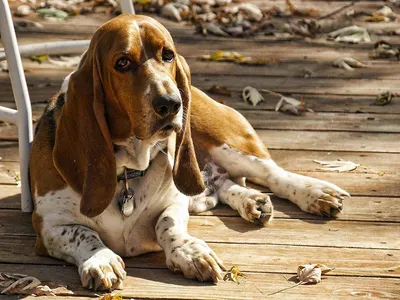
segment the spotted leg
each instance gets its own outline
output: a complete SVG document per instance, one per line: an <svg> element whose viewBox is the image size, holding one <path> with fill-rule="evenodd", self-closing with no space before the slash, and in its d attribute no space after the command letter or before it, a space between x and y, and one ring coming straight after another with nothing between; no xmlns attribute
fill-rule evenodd
<svg viewBox="0 0 400 300"><path fill-rule="evenodd" d="M61 226L53 227L46 231L42 231L43 240L46 246L49 255L69 262L78 266L82 285L86 288L98 290L107 290L117 288L122 288L122 283L126 276L126 272L124 271L125 265L121 258L103 244L97 232L92 230L87 227L80 225L67 225Z"/></svg>
<svg viewBox="0 0 400 300"><path fill-rule="evenodd" d="M244 154L224 144L223 146L215 148L211 151L211 155L216 162L227 170L231 176L236 177L244 176L260 184L269 187L273 193L279 197L287 199L296 204L304 211L319 215L334 216L342 210L344 196L350 196L347 192L333 184L325 181L289 172L281 168L271 159L266 159Z"/></svg>
<svg viewBox="0 0 400 300"><path fill-rule="evenodd" d="M211 248L203 241L197 238L190 236L187 232L187 225L189 217L188 210L188 198L183 195L179 195L180 199L165 209L157 221L156 230L157 241L164 250L166 257L166 263L169 269L175 272L179 271L183 273L186 278L197 279L202 282L211 280L215 282L222 279L222 272L221 267L224 269L222 261L217 256Z"/></svg>

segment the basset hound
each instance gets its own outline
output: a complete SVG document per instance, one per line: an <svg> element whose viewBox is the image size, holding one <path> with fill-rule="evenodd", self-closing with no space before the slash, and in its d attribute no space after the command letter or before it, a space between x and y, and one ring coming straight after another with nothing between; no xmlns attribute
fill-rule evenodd
<svg viewBox="0 0 400 300"><path fill-rule="evenodd" d="M333 184L320 180L291 173L280 168L271 158L266 147L246 119L236 111L215 101L191 85L190 70L183 57L177 53L171 35L162 25L150 17L133 15L121 15L106 23L97 30L77 69L66 78L59 93L52 99L37 125L30 160L30 181L35 207L32 219L37 236L36 253L48 255L77 265L83 287L94 289L107 289L120 288L126 275L122 258L162 249L165 253L167 266L173 271L181 271L186 277L204 281L221 279L223 263L205 242L188 234L187 227L190 212L199 212L211 209L219 202L229 205L245 219L259 225L265 225L273 219L273 207L268 195L244 186L245 178L270 188L275 195L288 199L308 213L332 216L341 211L343 198L349 194Z"/></svg>

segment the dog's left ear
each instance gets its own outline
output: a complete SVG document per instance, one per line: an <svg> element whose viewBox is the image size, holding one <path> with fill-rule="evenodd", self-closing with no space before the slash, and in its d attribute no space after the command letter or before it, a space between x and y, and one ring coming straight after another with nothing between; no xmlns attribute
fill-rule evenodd
<svg viewBox="0 0 400 300"><path fill-rule="evenodd" d="M201 193L204 191L205 187L197 161L193 143L191 136L190 120L191 96L191 83L190 70L185 60L182 56L178 55L176 60L177 64L176 71L176 82L181 94L183 104L184 122L182 129L177 135L176 140L175 160L173 170L173 176L174 182L179 191L186 195L196 195Z"/></svg>

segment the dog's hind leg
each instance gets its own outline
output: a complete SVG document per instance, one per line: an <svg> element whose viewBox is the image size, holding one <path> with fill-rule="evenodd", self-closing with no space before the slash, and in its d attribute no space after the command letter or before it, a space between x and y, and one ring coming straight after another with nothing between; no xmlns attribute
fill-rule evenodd
<svg viewBox="0 0 400 300"><path fill-rule="evenodd" d="M273 193L279 197L287 199L296 204L304 211L319 215L334 216L341 211L342 207L343 196L349 196L348 193L335 185L325 181L289 172L281 168L271 159L261 158L243 153L226 145L213 148L210 153L215 162L227 170L230 176L235 177L239 177L243 176L270 188Z"/></svg>

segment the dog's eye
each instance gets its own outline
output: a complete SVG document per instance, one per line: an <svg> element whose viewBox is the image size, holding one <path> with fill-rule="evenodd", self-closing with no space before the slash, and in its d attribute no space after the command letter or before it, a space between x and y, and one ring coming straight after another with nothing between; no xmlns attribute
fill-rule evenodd
<svg viewBox="0 0 400 300"><path fill-rule="evenodd" d="M131 68L132 63L131 62L128 58L120 58L117 62L115 66L115 69L122 72L130 70Z"/></svg>
<svg viewBox="0 0 400 300"><path fill-rule="evenodd" d="M162 52L162 60L169 63L172 62L175 56L174 52L171 50L164 48Z"/></svg>

